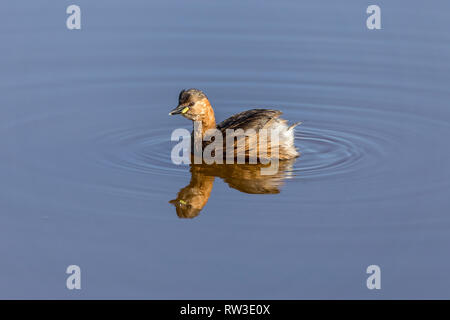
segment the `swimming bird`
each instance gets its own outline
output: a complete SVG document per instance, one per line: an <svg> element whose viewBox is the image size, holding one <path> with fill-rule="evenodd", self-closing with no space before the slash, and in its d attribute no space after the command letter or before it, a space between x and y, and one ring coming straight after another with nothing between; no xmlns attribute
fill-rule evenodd
<svg viewBox="0 0 450 320"><path fill-rule="evenodd" d="M199 137L203 143L203 148L212 142L205 138L207 130L212 129L218 129L224 136L223 141L224 145L223 149L224 155L226 149L225 145L227 129L242 129L246 132L250 129L249 133L246 138L247 142L244 147L234 139L234 147L235 155L242 151L247 159L255 150L259 154L260 149L262 142L260 135L261 129L267 130L266 158L285 160L298 157L299 153L294 144L294 129L300 122L295 123L289 126L286 120L280 118L282 111L271 109L253 109L241 112L217 124L212 106L205 93L198 89L193 88L180 91L178 105L168 115L175 115L180 114L187 119L201 123L201 127L194 127L192 138ZM278 135L278 139L272 143L270 132L275 131Z"/></svg>

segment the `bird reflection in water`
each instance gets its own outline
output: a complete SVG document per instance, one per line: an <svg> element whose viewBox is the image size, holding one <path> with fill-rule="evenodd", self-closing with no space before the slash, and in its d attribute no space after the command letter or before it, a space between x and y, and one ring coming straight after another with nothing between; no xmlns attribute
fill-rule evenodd
<svg viewBox="0 0 450 320"><path fill-rule="evenodd" d="M280 192L280 188L283 184L285 179L292 175L292 170L295 159L280 161L277 173L270 175L261 175L261 168L269 165L255 164L191 164L190 166L191 178L190 183L179 191L176 199L169 201L176 207L176 212L179 218L192 218L196 217L207 203L212 190L215 178L218 177L222 178L230 187L245 193L254 194L276 194Z"/></svg>

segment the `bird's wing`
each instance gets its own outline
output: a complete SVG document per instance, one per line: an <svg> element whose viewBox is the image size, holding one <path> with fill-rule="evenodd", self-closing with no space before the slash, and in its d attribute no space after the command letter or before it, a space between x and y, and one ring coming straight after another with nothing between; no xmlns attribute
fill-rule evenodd
<svg viewBox="0 0 450 320"><path fill-rule="evenodd" d="M222 132L223 136L226 136L226 129L232 129L234 130L241 129L245 132L246 139L244 145L238 142L239 138L234 140L234 146L237 154L245 154L246 157L257 154L259 146L258 142L260 130L267 128L275 121L285 121L278 118L282 113L281 111L269 109L254 109L246 111L234 115L217 125L217 128ZM226 138L223 141L223 150L218 152L224 152L226 147ZM270 153L271 144L267 145L267 152ZM253 134L249 133L249 129L254 130Z"/></svg>

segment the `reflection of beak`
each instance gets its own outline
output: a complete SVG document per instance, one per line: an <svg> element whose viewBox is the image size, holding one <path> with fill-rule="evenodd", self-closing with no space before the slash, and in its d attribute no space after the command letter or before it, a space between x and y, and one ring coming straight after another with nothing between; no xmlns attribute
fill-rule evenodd
<svg viewBox="0 0 450 320"><path fill-rule="evenodd" d="M169 115L183 114L187 112L189 109L189 107L181 105L179 105L170 112Z"/></svg>
<svg viewBox="0 0 450 320"><path fill-rule="evenodd" d="M187 205L189 204L185 201L181 199L173 199L175 200L171 200L168 202L176 206L178 205L179 206L183 205Z"/></svg>
<svg viewBox="0 0 450 320"><path fill-rule="evenodd" d="M176 207L176 212L179 218L193 218L197 216L200 213L201 209L195 208L193 208L190 204L185 201L181 199L175 199L168 202L172 204Z"/></svg>

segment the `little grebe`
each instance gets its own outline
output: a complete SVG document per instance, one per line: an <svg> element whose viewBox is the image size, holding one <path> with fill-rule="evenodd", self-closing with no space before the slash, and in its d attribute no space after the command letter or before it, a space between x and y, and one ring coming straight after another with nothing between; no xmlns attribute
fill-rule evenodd
<svg viewBox="0 0 450 320"><path fill-rule="evenodd" d="M255 148L259 151L260 140L258 140L259 133L261 129L267 130L269 136L267 149L272 158L276 157L280 160L291 159L300 156L294 145L294 127L301 122L288 126L286 120L279 118L282 113L281 111L269 109L255 109L249 110L236 114L216 125L216 123L213 109L206 95L200 90L192 88L187 90L182 90L179 95L179 99L178 106L168 114L173 115L180 114L189 120L201 122L201 127L197 128L194 126L193 136L200 136L202 141L205 136L206 131L210 129L219 129L225 137L226 129L242 129L245 131L252 128L256 133L252 136L247 136L248 142L245 146L245 153L246 157L250 154L251 149ZM275 130L278 134L278 140L277 145L271 144L270 135L270 130ZM273 155L269 150L274 150L277 149L277 155ZM238 145L235 141L234 148L237 152ZM203 142L203 146L209 142Z"/></svg>

